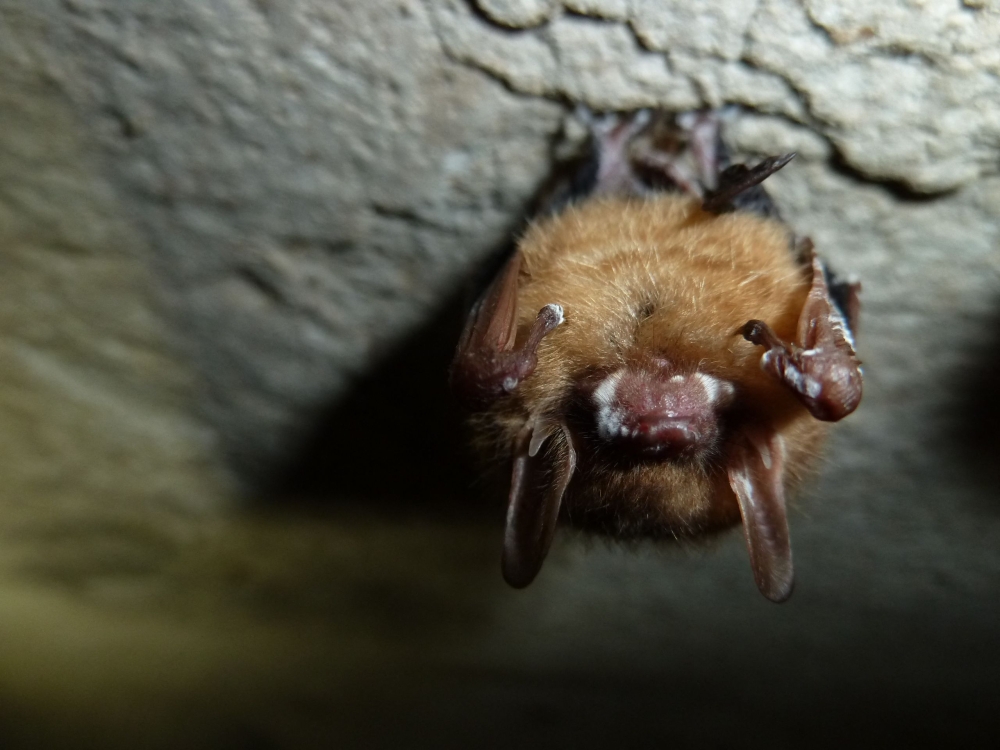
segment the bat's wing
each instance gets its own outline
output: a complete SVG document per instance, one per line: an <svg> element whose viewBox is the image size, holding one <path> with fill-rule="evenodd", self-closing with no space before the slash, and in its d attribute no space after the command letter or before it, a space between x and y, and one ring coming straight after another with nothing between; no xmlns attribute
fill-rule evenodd
<svg viewBox="0 0 1000 750"><path fill-rule="evenodd" d="M761 593L771 601L782 602L790 596L793 586L793 566L784 495L783 478L785 451L782 439L775 431L749 429L742 434L734 447L727 470L730 485L737 498L743 522L743 528L755 580Z"/></svg>
<svg viewBox="0 0 1000 750"><path fill-rule="evenodd" d="M513 391L521 381L533 372L537 363L537 348L544 336L564 321L562 306L554 304L547 305L540 310L525 340L519 348L515 346L517 334L517 295L521 256L518 251L509 260L470 312L451 367L450 378L452 390L463 403L474 408L483 406Z"/></svg>
<svg viewBox="0 0 1000 750"><path fill-rule="evenodd" d="M507 583L516 588L522 588L530 584L539 572L552 542L563 496L576 469L576 455L570 433L564 424L533 418L521 433L515 452L502 555L502 572Z"/></svg>
<svg viewBox="0 0 1000 750"><path fill-rule="evenodd" d="M743 328L744 337L755 344L766 347L761 362L762 367L794 391L798 398L816 418L826 421L838 421L855 410L862 398L862 377L861 364L855 353L853 339L848 322L831 296L822 264L817 257L811 256L812 284L798 321L797 342L791 343L781 340L765 322L751 319ZM857 285L846 285L846 315L856 318L858 308Z"/></svg>
<svg viewBox="0 0 1000 750"><path fill-rule="evenodd" d="M739 164L732 165L718 175L718 186L713 190L707 192L702 204L704 210L715 213L742 208L753 208L761 199L756 193L763 190L759 186L768 177L788 164L797 155L793 152L765 159L752 168ZM766 215L770 212L762 212Z"/></svg>

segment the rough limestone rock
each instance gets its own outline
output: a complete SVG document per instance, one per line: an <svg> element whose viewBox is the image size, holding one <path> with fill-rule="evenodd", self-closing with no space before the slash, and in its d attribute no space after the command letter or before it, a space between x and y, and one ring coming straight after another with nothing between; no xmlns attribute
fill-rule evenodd
<svg viewBox="0 0 1000 750"><path fill-rule="evenodd" d="M898 181L917 192L946 191L997 171L996 144L1000 131L1000 102L997 97L1000 68L1000 5L987 2L897 2L768 0L704 4L653 0L591 0L551 4L477 2L484 15L498 24L525 28L517 37L484 23L462 0L435 3L443 41L450 54L507 82L516 91L585 101L598 108L619 109L650 106L688 107L737 103L805 125L829 140L845 163L869 179ZM512 10L530 4L532 12Z"/></svg>
<svg viewBox="0 0 1000 750"><path fill-rule="evenodd" d="M648 1L490 2L279 3L232 0L137 5L109 0L7 2L5 51L16 67L42 76L74 109L88 153L146 248L142 254L158 305L171 322L175 351L182 353L204 389L198 412L221 437L222 448L240 477L258 481L287 457L317 413L432 310L511 229L548 167L567 101L604 109L742 104L757 128L776 134L766 146L785 148L805 140L843 171L919 194L955 189L996 172L1000 119L1000 15L988 4L799 3L788 0L702 4Z"/></svg>
<svg viewBox="0 0 1000 750"><path fill-rule="evenodd" d="M241 475L257 479L286 454L314 413L445 297L489 246L505 235L548 166L547 137L556 128L561 109L551 102L517 97L491 79L450 61L441 49L428 10L420 3L338 3L190 2L159 4L75 1L27 4L8 21L16 45L73 104L105 177L116 189L121 208L150 244L145 259L179 343L206 388L203 411Z"/></svg>
<svg viewBox="0 0 1000 750"><path fill-rule="evenodd" d="M987 1L738 0L338 0L0 0L0 746L79 747L84 733L95 747L306 747L394 745L418 735L445 747L735 745L766 716L770 746L855 746L904 738L983 742L1000 675L1000 516L997 421L1000 414L1000 3ZM836 431L824 477L791 515L799 587L788 606L771 607L755 591L738 534L704 554L646 546L624 551L561 534L539 581L522 594L504 588L497 567L502 510L469 515L484 490L454 479L459 440L442 441L441 402L408 369L421 359L396 354L517 226L562 140L580 136L571 114L577 103L600 109L729 105L729 144L749 158L796 149L800 158L768 182L783 212L841 270L864 280L861 352L867 375L863 406ZM321 501L362 500L322 513L235 514L239 498L293 460L330 407L336 439L319 460L332 468ZM457 484L461 510L432 508L432 499ZM365 461L382 454L399 458L373 472Z"/></svg>

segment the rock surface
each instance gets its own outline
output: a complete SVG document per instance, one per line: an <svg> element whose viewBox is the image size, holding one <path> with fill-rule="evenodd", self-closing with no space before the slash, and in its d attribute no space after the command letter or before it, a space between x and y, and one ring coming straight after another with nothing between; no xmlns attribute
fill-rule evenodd
<svg viewBox="0 0 1000 750"><path fill-rule="evenodd" d="M737 103L805 125L828 140L846 164L868 179L900 182L918 193L950 190L997 171L996 145L1000 132L1000 104L997 97L1000 68L1000 6L986 2L955 3L950 1L870 3L858 0L829 3L792 0L699 4L654 0L595 0L531 5L536 12L498 14L492 7L521 4L478 2L484 16L504 26L524 27L516 37L473 14L462 0L435 3L443 42L451 55L504 80L513 90L586 102L597 108L626 109L644 106L689 107Z"/></svg>
<svg viewBox="0 0 1000 750"><path fill-rule="evenodd" d="M675 741L725 745L776 710L772 746L842 746L864 737L976 738L994 709L1000 671L1000 507L997 469L1000 360L1000 5L989 0L960 2L551 0L341 0L177 0L0 0L0 466L0 745L38 746L35 728L52 720L52 746L79 747L80 731L92 731L95 746L323 747L334 729L355 740L423 735L470 746L605 745ZM797 149L800 158L769 183L783 212L839 268L864 280L861 352L867 375L863 407L837 430L825 476L791 518L800 587L787 607L771 608L756 595L737 536L703 556L643 547L628 554L562 534L542 578L521 595L502 588L496 566L501 513L471 519L429 502L456 472L455 445L439 441L444 402L410 370L421 357L388 360L517 226L577 102L599 109L738 103L727 136L735 149L752 157ZM328 497L363 500L365 510L231 515L237 487L253 488L293 457L323 414L347 395L353 419L335 417ZM356 380L383 369L392 376L355 389ZM347 447L361 479L348 487ZM464 507L481 502L459 482Z"/></svg>
<svg viewBox="0 0 1000 750"><path fill-rule="evenodd" d="M241 477L259 481L290 451L320 409L434 309L475 264L509 233L550 164L550 145L560 131L564 99L600 109L737 103L754 110L745 116L772 134L768 146L786 148L807 139L841 170L917 193L958 189L997 172L1000 120L1000 11L987 3L837 4L767 0L696 7L683 2L509 2L281 3L223 0L139 6L114 0L45 0L31 4L5 1L6 54L16 69L40 75L74 108L81 143L144 247L142 261L180 351L204 388L199 412L221 437L223 449Z"/></svg>

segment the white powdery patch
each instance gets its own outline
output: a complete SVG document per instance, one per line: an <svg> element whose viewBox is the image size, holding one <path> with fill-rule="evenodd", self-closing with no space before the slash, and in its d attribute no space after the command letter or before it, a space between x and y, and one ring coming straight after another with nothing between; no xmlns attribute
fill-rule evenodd
<svg viewBox="0 0 1000 750"><path fill-rule="evenodd" d="M701 372L696 372L693 377L701 384L705 391L707 399L710 405L715 405L722 398L728 398L732 396L735 390L732 384Z"/></svg>
<svg viewBox="0 0 1000 750"><path fill-rule="evenodd" d="M729 478L730 484L741 504L741 511L744 516L744 524L745 522L745 512L742 507L748 498L754 497L754 487L751 481L747 470L741 466L739 469L731 469L729 472Z"/></svg>
<svg viewBox="0 0 1000 750"><path fill-rule="evenodd" d="M767 444L762 442L757 446L764 466L767 470L771 470L773 466L771 452Z"/></svg>
<svg viewBox="0 0 1000 750"><path fill-rule="evenodd" d="M625 436L628 431L623 422L623 411L617 403L617 388L624 373L623 368L607 376L604 380L595 390L593 396L597 409L596 417L598 433L601 438L608 440L620 435Z"/></svg>
<svg viewBox="0 0 1000 750"><path fill-rule="evenodd" d="M842 336L854 351L856 347L853 335L840 312L832 309L829 319L831 327L834 331Z"/></svg>
<svg viewBox="0 0 1000 750"><path fill-rule="evenodd" d="M561 325L565 320L565 316L563 307L561 305L553 303L544 306L554 312L556 316L556 326Z"/></svg>
<svg viewBox="0 0 1000 750"><path fill-rule="evenodd" d="M822 384L813 377L804 373L794 366L790 366L781 370L784 380L797 392L814 399L819 397L822 392ZM761 365L765 369L770 365L776 354L775 350L769 350L762 356ZM820 353L817 349L803 351L800 356L804 358L814 356Z"/></svg>

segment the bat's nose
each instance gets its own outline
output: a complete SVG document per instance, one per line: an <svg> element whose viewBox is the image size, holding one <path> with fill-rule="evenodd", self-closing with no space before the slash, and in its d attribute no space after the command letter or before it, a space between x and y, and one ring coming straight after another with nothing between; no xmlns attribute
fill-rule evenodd
<svg viewBox="0 0 1000 750"><path fill-rule="evenodd" d="M668 371L623 368L609 375L599 383L593 394L597 432L601 439L647 458L671 458L697 455L713 445L719 434L717 409L721 397L727 393L728 384L698 372L685 375L673 374Z"/></svg>

